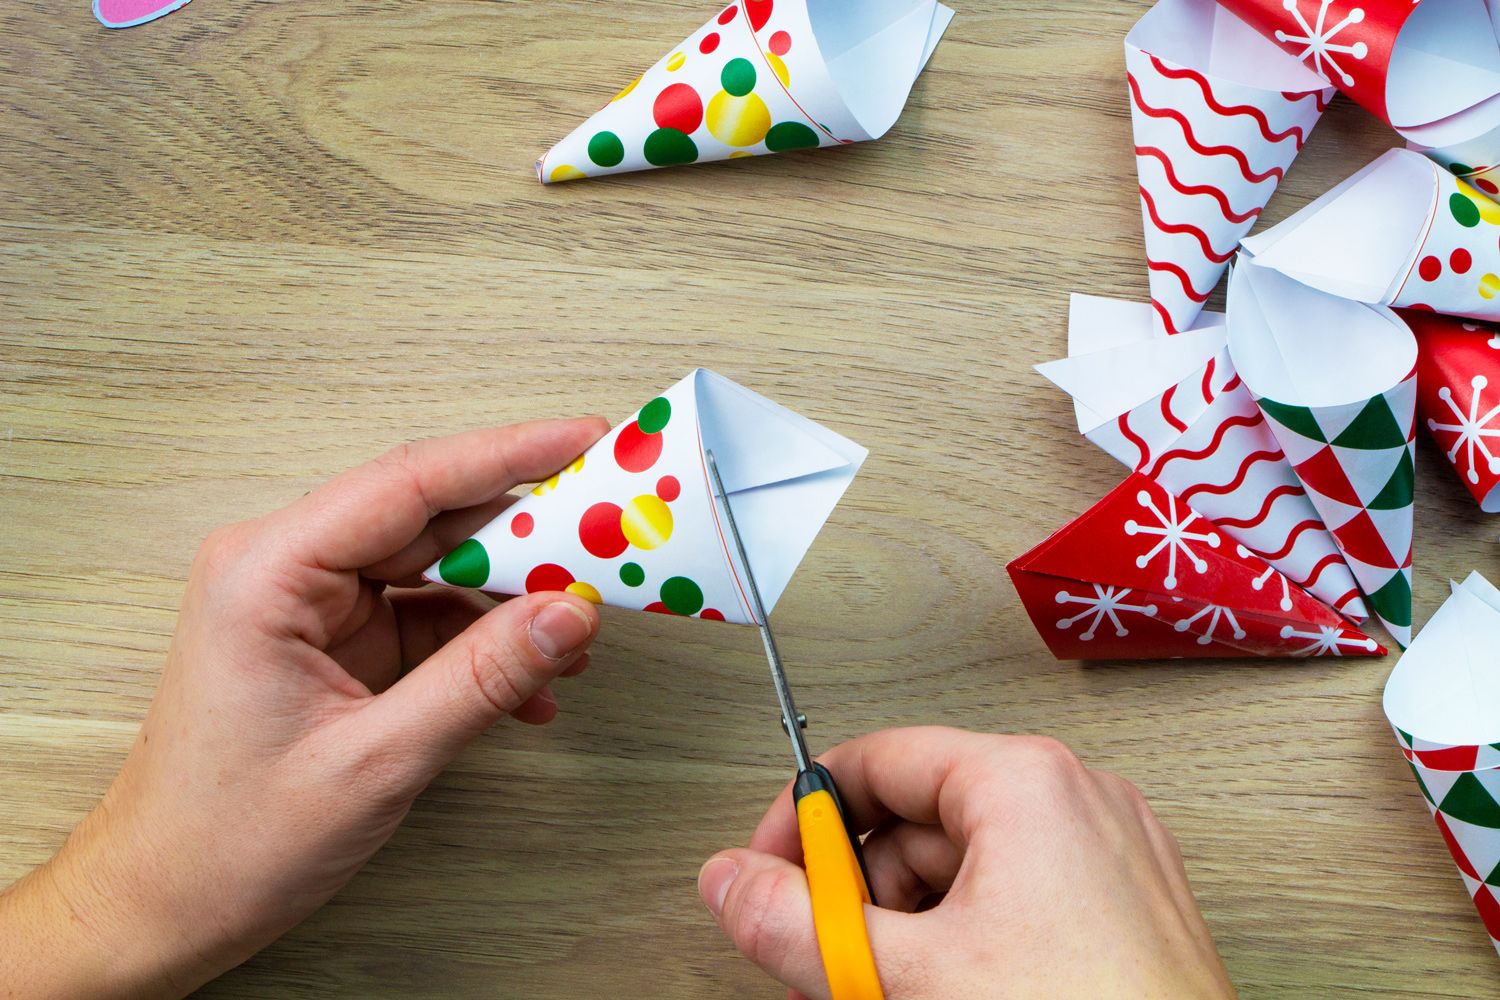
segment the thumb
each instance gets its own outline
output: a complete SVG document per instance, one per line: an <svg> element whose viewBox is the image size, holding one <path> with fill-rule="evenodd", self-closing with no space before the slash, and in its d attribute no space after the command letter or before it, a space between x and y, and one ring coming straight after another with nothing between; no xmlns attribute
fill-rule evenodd
<svg viewBox="0 0 1500 1000"><path fill-rule="evenodd" d="M700 896L732 943L746 957L783 984L813 1000L827 1000L830 994L817 945L808 886L804 870L779 856L737 848L711 857L700 871L698 881Z"/></svg>
<svg viewBox="0 0 1500 1000"><path fill-rule="evenodd" d="M506 601L485 614L365 707L375 731L411 750L411 757L423 764L428 780L477 736L528 701L584 653L598 631L599 619L595 606L580 597L559 593L536 593Z"/></svg>

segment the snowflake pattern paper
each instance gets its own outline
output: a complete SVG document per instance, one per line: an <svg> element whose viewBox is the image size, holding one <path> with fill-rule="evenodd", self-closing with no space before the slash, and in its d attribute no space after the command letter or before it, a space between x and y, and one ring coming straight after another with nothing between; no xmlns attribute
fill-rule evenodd
<svg viewBox="0 0 1500 1000"><path fill-rule="evenodd" d="M1172 334L1189 327L1225 270L1239 241L1251 228L1327 105L1334 90L1213 0L1161 0L1137 24L1124 41L1148 268L1157 330Z"/></svg>
<svg viewBox="0 0 1500 1000"><path fill-rule="evenodd" d="M1147 306L1074 294L1069 314L1069 358L1040 366L1038 370L1074 397L1080 432L1132 470L1144 472L1218 524L1232 538L1347 617L1362 620L1367 614L1357 583L1227 353L1223 317L1215 313L1200 313L1194 328L1174 337L1152 338Z"/></svg>
<svg viewBox="0 0 1500 1000"><path fill-rule="evenodd" d="M714 452L766 609L773 608L802 558L867 455L862 447L712 372L699 369L647 404L562 471L540 485L425 572L430 581L512 595L541 591L567 591L612 606L741 623L754 622L740 569L726 540L706 470L705 449Z"/></svg>
<svg viewBox="0 0 1500 1000"><path fill-rule="evenodd" d="M1416 344L1411 332L1394 312L1323 294L1243 258L1231 277L1229 297L1229 349L1237 367L1373 609L1396 641L1405 647L1411 638L1411 587L1416 381Z"/></svg>
<svg viewBox="0 0 1500 1000"><path fill-rule="evenodd" d="M1219 527L1146 476L1136 472L1091 509L1032 550L1012 561L1006 568L1037 630L1058 659L1130 659L1179 657L1310 656L1383 655L1383 649L1305 591L1231 539Z"/></svg>
<svg viewBox="0 0 1500 1000"><path fill-rule="evenodd" d="M1418 337L1418 422L1426 428L1484 512L1500 513L1500 327L1422 312L1407 312L1402 315Z"/></svg>
<svg viewBox="0 0 1500 1000"><path fill-rule="evenodd" d="M1325 292L1366 303L1425 310L1480 319L1500 320L1500 203L1411 150L1393 149L1277 226L1244 240L1244 247L1260 263Z"/></svg>
<svg viewBox="0 0 1500 1000"><path fill-rule="evenodd" d="M599 111L536 161L538 179L548 183L622 172L835 145L878 138L895 123L916 80L954 14L936 0L889 0L851 5L838 0L740 0L722 9L707 23L624 88Z"/></svg>
<svg viewBox="0 0 1500 1000"><path fill-rule="evenodd" d="M1460 584L1454 584L1452 593L1395 666L1384 691L1384 709L1424 799L1493 944L1500 951L1500 775L1500 618L1500 592L1477 572Z"/></svg>

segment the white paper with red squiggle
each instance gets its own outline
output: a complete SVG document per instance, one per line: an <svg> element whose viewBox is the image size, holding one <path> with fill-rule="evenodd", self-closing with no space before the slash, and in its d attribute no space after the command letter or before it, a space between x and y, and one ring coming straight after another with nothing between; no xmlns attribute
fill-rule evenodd
<svg viewBox="0 0 1500 1000"><path fill-rule="evenodd" d="M1237 543L1346 616L1362 621L1368 614L1351 571L1228 356L1223 315L1202 312L1192 327L1171 339L1152 335L1149 306L1075 294L1070 303L1069 358L1038 366L1041 373L1073 396L1080 432L1133 470L1143 472L1212 520Z"/></svg>
<svg viewBox="0 0 1500 1000"><path fill-rule="evenodd" d="M1188 328L1224 272L1240 240L1249 231L1327 105L1334 89L1213 0L1162 0L1139 21L1124 43L1155 329L1171 334Z"/></svg>

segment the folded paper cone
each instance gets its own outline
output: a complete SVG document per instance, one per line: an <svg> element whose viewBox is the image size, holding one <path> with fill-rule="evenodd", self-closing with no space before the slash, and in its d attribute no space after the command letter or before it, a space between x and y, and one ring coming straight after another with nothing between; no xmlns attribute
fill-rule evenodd
<svg viewBox="0 0 1500 1000"><path fill-rule="evenodd" d="M857 4L836 0L740 0L726 8L622 90L607 105L536 161L538 177L544 183L637 170L861 141L881 137L897 119L916 80L954 14L936 0L867 0Z"/></svg>
<svg viewBox="0 0 1500 1000"><path fill-rule="evenodd" d="M1192 328L1174 337L1152 337L1149 310L1145 305L1074 294L1070 307L1069 358L1040 366L1038 370L1073 396L1081 433L1133 470L1144 472L1220 526L1227 535L1341 613L1357 620L1368 615L1354 577L1228 356L1223 315L1201 312Z"/></svg>
<svg viewBox="0 0 1500 1000"><path fill-rule="evenodd" d="M1221 277L1240 239L1248 232L1324 110L1334 89L1213 0L1161 0L1137 23L1124 42L1147 256L1157 329L1170 334L1188 328Z"/></svg>
<svg viewBox="0 0 1500 1000"><path fill-rule="evenodd" d="M1227 339L1233 361L1378 617L1401 646L1410 641L1416 375L1416 342L1409 328L1392 311L1326 295L1242 257L1230 276Z"/></svg>
<svg viewBox="0 0 1500 1000"><path fill-rule="evenodd" d="M866 456L864 448L714 373L699 369L657 397L555 476L540 485L425 572L430 581L512 595L541 591L565 591L612 606L743 623L754 622L742 572L724 533L706 471L705 450L713 451L766 609L773 608L804 555Z"/></svg>
<svg viewBox="0 0 1500 1000"><path fill-rule="evenodd" d="M1494 886L1500 885L1500 750L1500 620L1500 592L1476 572L1454 590L1398 662L1384 689L1384 709L1429 808L1495 947L1500 951L1500 904Z"/></svg>
<svg viewBox="0 0 1500 1000"><path fill-rule="evenodd" d="M1426 427L1482 510L1488 513L1500 512L1500 327L1425 312L1407 312L1402 315L1418 337L1418 421Z"/></svg>
<svg viewBox="0 0 1500 1000"><path fill-rule="evenodd" d="M1051 651L1060 659L1123 659L1201 657L1380 655L1385 652L1374 640L1349 627L1338 615L1224 534L1220 528L1149 478L1136 472L1091 509L1006 567L1031 619Z"/></svg>
<svg viewBox="0 0 1500 1000"><path fill-rule="evenodd" d="M93 14L100 23L109 28L124 28L139 25L164 16L186 5L190 0L93 0Z"/></svg>
<svg viewBox="0 0 1500 1000"><path fill-rule="evenodd" d="M1322 291L1366 303L1427 310L1482 319L1500 320L1500 204L1411 150L1393 149L1277 226L1243 241L1259 265L1272 268Z"/></svg>
<svg viewBox="0 0 1500 1000"><path fill-rule="evenodd" d="M1352 0L1221 0L1222 4L1372 113L1410 138L1426 140L1429 146L1445 145L1485 133L1500 123L1500 104L1493 100L1500 91L1500 45L1486 0Z"/></svg>

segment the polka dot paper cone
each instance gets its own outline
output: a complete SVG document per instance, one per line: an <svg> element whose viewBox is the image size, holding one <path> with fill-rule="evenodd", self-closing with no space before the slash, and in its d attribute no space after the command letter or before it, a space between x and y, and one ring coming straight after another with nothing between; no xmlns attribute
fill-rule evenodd
<svg viewBox="0 0 1500 1000"><path fill-rule="evenodd" d="M1407 312L1402 315L1416 333L1419 350L1418 371L1418 423L1426 429L1484 513L1500 513L1500 325L1485 324L1423 312Z"/></svg>
<svg viewBox="0 0 1500 1000"><path fill-rule="evenodd" d="M1383 655L1380 644L1352 628L1334 612L1231 539L1217 525L1151 479L1136 472L1087 512L1007 567L1031 619L1055 656L1061 659L1129 659L1179 657L1310 656Z"/></svg>
<svg viewBox="0 0 1500 1000"><path fill-rule="evenodd" d="M1477 572L1460 584L1454 584L1451 596L1433 616L1394 669L1384 691L1384 709L1430 813L1495 948L1500 951L1500 661L1494 653L1500 646L1500 592Z"/></svg>
<svg viewBox="0 0 1500 1000"><path fill-rule="evenodd" d="M1126 37L1125 50L1147 257L1157 330L1170 334L1188 328L1224 272L1241 238L1249 231L1321 115L1334 89L1212 0L1160 0Z"/></svg>
<svg viewBox="0 0 1500 1000"><path fill-rule="evenodd" d="M1231 278L1228 309L1229 345L1234 363L1374 611L1394 639L1404 647L1411 640L1411 588L1417 345L1409 328L1390 310L1329 296L1243 259Z"/></svg>
<svg viewBox="0 0 1500 1000"><path fill-rule="evenodd" d="M538 177L544 184L599 175L840 144L880 137L898 117L912 86L953 14L935 0L887 0L864 4L829 3L818 0L739 0L716 13L706 24L615 95L607 105L537 161Z"/></svg>
<svg viewBox="0 0 1500 1000"><path fill-rule="evenodd" d="M699 369L648 403L562 471L540 485L426 571L431 581L513 595L541 591L566 591L602 604L707 619L751 623L743 572L737 565L706 475L705 448L715 455L767 609L773 606L866 455L862 447L709 371Z"/></svg>
<svg viewBox="0 0 1500 1000"><path fill-rule="evenodd" d="M1227 536L1343 615L1362 621L1368 612L1347 564L1228 355L1222 314L1201 312L1194 327L1175 337L1152 336L1148 306L1075 294L1069 313L1069 358L1040 366L1039 370L1073 396L1080 415L1080 432L1130 468L1146 474L1220 526Z"/></svg>
<svg viewBox="0 0 1500 1000"><path fill-rule="evenodd" d="M1257 262L1323 291L1362 302L1436 312L1485 320L1500 320L1500 203L1417 153L1395 148L1279 225L1243 242Z"/></svg>

